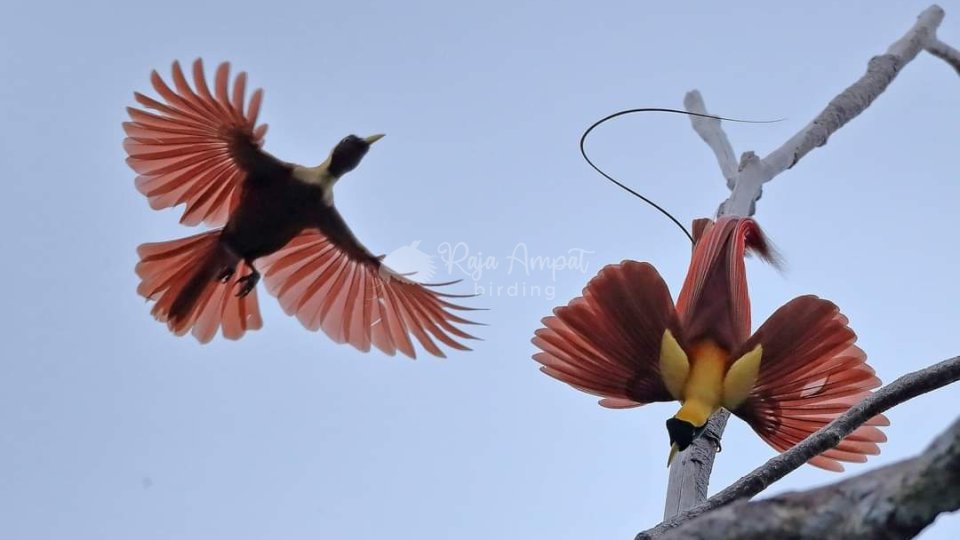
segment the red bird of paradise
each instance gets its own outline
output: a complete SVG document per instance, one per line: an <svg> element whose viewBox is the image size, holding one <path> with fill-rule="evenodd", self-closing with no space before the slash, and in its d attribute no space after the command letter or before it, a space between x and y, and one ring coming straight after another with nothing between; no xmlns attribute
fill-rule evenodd
<svg viewBox="0 0 960 540"><path fill-rule="evenodd" d="M458 350L470 350L457 339L474 339L454 324L473 324L453 312L467 309L448 300L452 295L435 290L444 284L422 285L388 269L357 240L332 202L334 184L357 165L381 135L344 137L332 150L324 163L312 168L282 161L261 149L267 125L256 125L263 92L258 88L246 103L246 73L237 74L230 91L229 63L222 63L216 71L213 91L207 86L201 60L193 63L193 89L176 61L172 66L173 89L154 70L150 79L164 103L135 92L135 100L147 110L127 108L132 121L123 123L128 165L139 174L135 183L155 210L185 204L181 222L188 225L206 224L224 227L177 240L140 245L136 271L141 279L137 292L155 303L151 313L179 336L191 331L200 342L207 342L220 330L230 340L262 326L255 289L262 271L268 291L278 298L284 310L312 330L322 329L333 340L367 352L371 345L392 356L396 351L415 358L412 337L432 355L445 356L434 340Z"/></svg>
<svg viewBox="0 0 960 540"><path fill-rule="evenodd" d="M811 295L797 297L777 310L750 336L751 318L744 263L747 250L776 265L775 254L757 224L750 218L723 217L716 221L700 220L695 224L696 243L689 269L675 308L667 286L652 264L630 261L604 267L587 285L582 296L554 310L554 316L544 318L532 342L543 351L534 355L543 372L580 390L602 397L600 404L612 408L628 408L659 401L681 401L680 411L666 422L671 446L669 462L701 435L710 416L722 406L747 422L762 439L782 453L859 402L880 384L845 317L834 303ZM879 414L832 448L808 462L826 470L843 471L842 462L865 462L868 455L876 455L886 436L876 427L888 425L887 419Z"/></svg>

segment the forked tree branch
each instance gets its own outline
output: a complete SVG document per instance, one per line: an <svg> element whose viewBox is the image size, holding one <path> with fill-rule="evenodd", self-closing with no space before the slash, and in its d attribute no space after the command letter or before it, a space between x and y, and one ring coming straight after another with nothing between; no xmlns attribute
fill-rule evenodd
<svg viewBox="0 0 960 540"><path fill-rule="evenodd" d="M912 28L883 54L871 59L865 74L831 101L817 117L781 146L762 159L752 152L744 152L737 167L734 151L718 120L691 116L692 126L714 152L731 193L730 197L719 206L718 215L752 216L764 184L791 167L814 148L825 145L830 135L864 111L890 84L902 68L924 50L946 61L960 73L960 52L939 40L935 33L944 17L944 11L935 4L921 13ZM665 522L705 500L717 446L729 415L727 411L721 410L710 419L707 430L711 437L702 437L676 459L670 471L664 516ZM695 90L687 94L684 103L687 111L709 115L699 93Z"/></svg>
<svg viewBox="0 0 960 540"><path fill-rule="evenodd" d="M741 499L748 499L760 493L770 485L824 451L834 447L844 438L871 418L905 401L960 380L960 355L918 371L907 374L880 389L833 421L787 451L775 457L703 503L660 525L637 535L636 540L673 537L667 533L678 526L687 531L687 523L705 521L709 516L694 520L701 515ZM899 496L897 489L909 490L917 488L912 484L891 484L884 495ZM954 462L960 462L960 447L954 449ZM803 494L797 494L798 500L811 500ZM856 478L872 478L873 472ZM957 432L956 437L960 440L960 427L955 426ZM834 485L843 487L851 480ZM872 486L871 481L865 479L865 486ZM960 499L960 484L955 496ZM960 476L959 470L954 472L954 476Z"/></svg>
<svg viewBox="0 0 960 540"><path fill-rule="evenodd" d="M755 201L759 199L763 184L793 166L814 148L825 145L832 134L861 113L889 86L903 67L925 49L956 67L960 66L960 53L936 39L936 31L944 17L944 10L935 5L922 12L913 27L900 39L891 45L886 52L871 59L865 74L829 102L822 112L781 146L762 159L750 152L743 154L739 170L731 182L726 167L723 171L732 194L721 206L721 213L746 216L753 215ZM704 113L703 102L695 91L687 95L687 111ZM717 120L693 119L694 127L706 141L706 134L701 132L702 126L713 126L712 132L721 131ZM718 144L707 140L711 147L720 159Z"/></svg>

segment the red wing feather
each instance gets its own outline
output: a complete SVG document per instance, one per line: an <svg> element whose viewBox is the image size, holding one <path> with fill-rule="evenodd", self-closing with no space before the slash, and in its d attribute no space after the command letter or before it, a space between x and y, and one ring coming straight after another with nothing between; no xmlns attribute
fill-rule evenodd
<svg viewBox="0 0 960 540"><path fill-rule="evenodd" d="M769 444L780 451L785 451L830 422L867 396L881 384L871 367L867 365L865 353L855 345L856 335L847 325L847 320L833 303L814 296L800 296L781 307L744 343L738 354L752 350L758 343L763 347L757 383L747 400L733 412L745 420ZM887 440L877 426L889 425L886 418L878 415L848 436L837 446L810 460L811 464L824 469L842 471L841 461L860 462L880 451L878 444Z"/></svg>
<svg viewBox="0 0 960 540"><path fill-rule="evenodd" d="M676 312L668 288L654 267L647 263L624 261L620 265L607 265L588 284L581 297L575 298L566 306L556 308L553 316L543 318L544 328L537 330L532 342L542 351L532 357L542 365L543 372L582 391L602 397L601 404L613 408L625 408L652 402L673 400L660 375L659 362L661 344L665 330L669 329L682 344Z"/></svg>
<svg viewBox="0 0 960 540"><path fill-rule="evenodd" d="M254 92L245 110L246 75L242 72L234 79L232 95L228 95L229 77L229 63L220 64L216 72L214 94L206 85L202 63L199 59L193 65L194 90L190 87L179 64L175 62L172 69L175 90L170 88L156 72L152 72L151 81L164 103L136 92L135 97L140 105L155 112L128 107L131 121L123 124L127 137L123 143L128 156L127 162L139 175L136 180L137 189L147 196L152 207L158 209L186 204L181 223L195 225L203 222L216 226L224 224L232 208L237 204L241 185L252 162L260 157L260 149L266 126L255 126L263 94L259 89Z"/></svg>
<svg viewBox="0 0 960 540"><path fill-rule="evenodd" d="M453 324L474 324L452 313L458 310L468 310L447 300L455 296L437 291L435 287L447 284L425 285L413 282L394 272L372 257L361 257L354 251L348 251L316 229L307 229L280 250L257 261L262 270L268 291L277 297L286 314L294 315L310 330L321 329L337 343L349 343L361 351L368 351L371 345L392 356L397 350L413 359L416 355L411 335L429 353L441 357L446 356L434 340L457 350L470 350L457 339L476 339Z"/></svg>

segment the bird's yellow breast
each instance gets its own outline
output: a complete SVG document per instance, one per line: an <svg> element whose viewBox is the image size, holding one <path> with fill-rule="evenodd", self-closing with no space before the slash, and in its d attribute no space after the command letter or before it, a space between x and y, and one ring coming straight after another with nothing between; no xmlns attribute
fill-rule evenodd
<svg viewBox="0 0 960 540"><path fill-rule="evenodd" d="M674 394L682 403L682 407L675 417L701 427L721 406L733 411L749 396L757 381L763 350L760 344L733 362L728 352L709 339L694 345L683 359L688 359L688 365L679 395ZM676 374L671 382L669 375L679 373L677 369L669 370L662 369L668 387L676 388L681 386ZM684 355L675 353L668 358L677 358Z"/></svg>
<svg viewBox="0 0 960 540"><path fill-rule="evenodd" d="M724 378L729 364L729 353L711 341L707 340L699 343L690 348L689 354L690 368L689 375L683 389L682 401L683 405L676 417L697 426L703 425L706 421L723 403Z"/></svg>

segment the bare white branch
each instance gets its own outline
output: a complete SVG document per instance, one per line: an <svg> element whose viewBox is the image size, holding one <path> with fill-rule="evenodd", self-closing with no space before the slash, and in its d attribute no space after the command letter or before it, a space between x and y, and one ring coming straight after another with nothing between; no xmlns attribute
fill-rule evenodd
<svg viewBox="0 0 960 540"><path fill-rule="evenodd" d="M753 215L755 202L759 199L763 184L795 165L801 158L815 148L826 144L829 137L841 127L864 111L889 85L904 66L915 58L920 51L927 49L945 59L958 59L957 51L942 44L936 38L936 30L945 16L943 10L935 4L921 13L913 27L900 39L888 48L885 54L874 57L869 61L867 71L861 78L834 98L818 116L782 145L762 159L744 154L739 171L731 184L727 168L720 166L732 192L730 197L721 205L722 213L747 216ZM719 161L728 159L725 150L708 141ZM726 139L718 125L713 130L720 132L721 138ZM692 120L698 133L704 136L696 126L697 120ZM688 106L687 111L702 112L705 108L696 111Z"/></svg>
<svg viewBox="0 0 960 540"><path fill-rule="evenodd" d="M718 119L691 117L693 127L714 153L732 195L719 206L718 215L753 216L764 184L791 167L814 148L825 145L829 137L841 127L864 111L890 84L902 68L924 50L946 61L960 73L960 52L938 40L936 32L944 17L943 9L934 4L920 14L915 24L883 54L872 58L864 75L827 104L824 110L785 143L762 159L750 151L743 153L738 167L733 166L735 161L733 148ZM705 500L714 459L729 413L722 409L712 417L707 428L708 437L702 437L675 460L671 468L664 514L667 521ZM684 103L686 111L709 115L699 91L693 90L686 95Z"/></svg>
<svg viewBox="0 0 960 540"><path fill-rule="evenodd" d="M927 44L926 50L931 54L943 60L949 64L960 74L960 51L940 41L936 36L932 36Z"/></svg>
<svg viewBox="0 0 960 540"><path fill-rule="evenodd" d="M719 119L699 116L691 116L690 120L695 131L708 145L713 151L716 157L722 173L727 182L728 189L733 189L739 172L734 150L727 136L723 130ZM706 109L701 94L696 89L687 93L684 99L684 106L687 111L705 115L711 114Z"/></svg>

